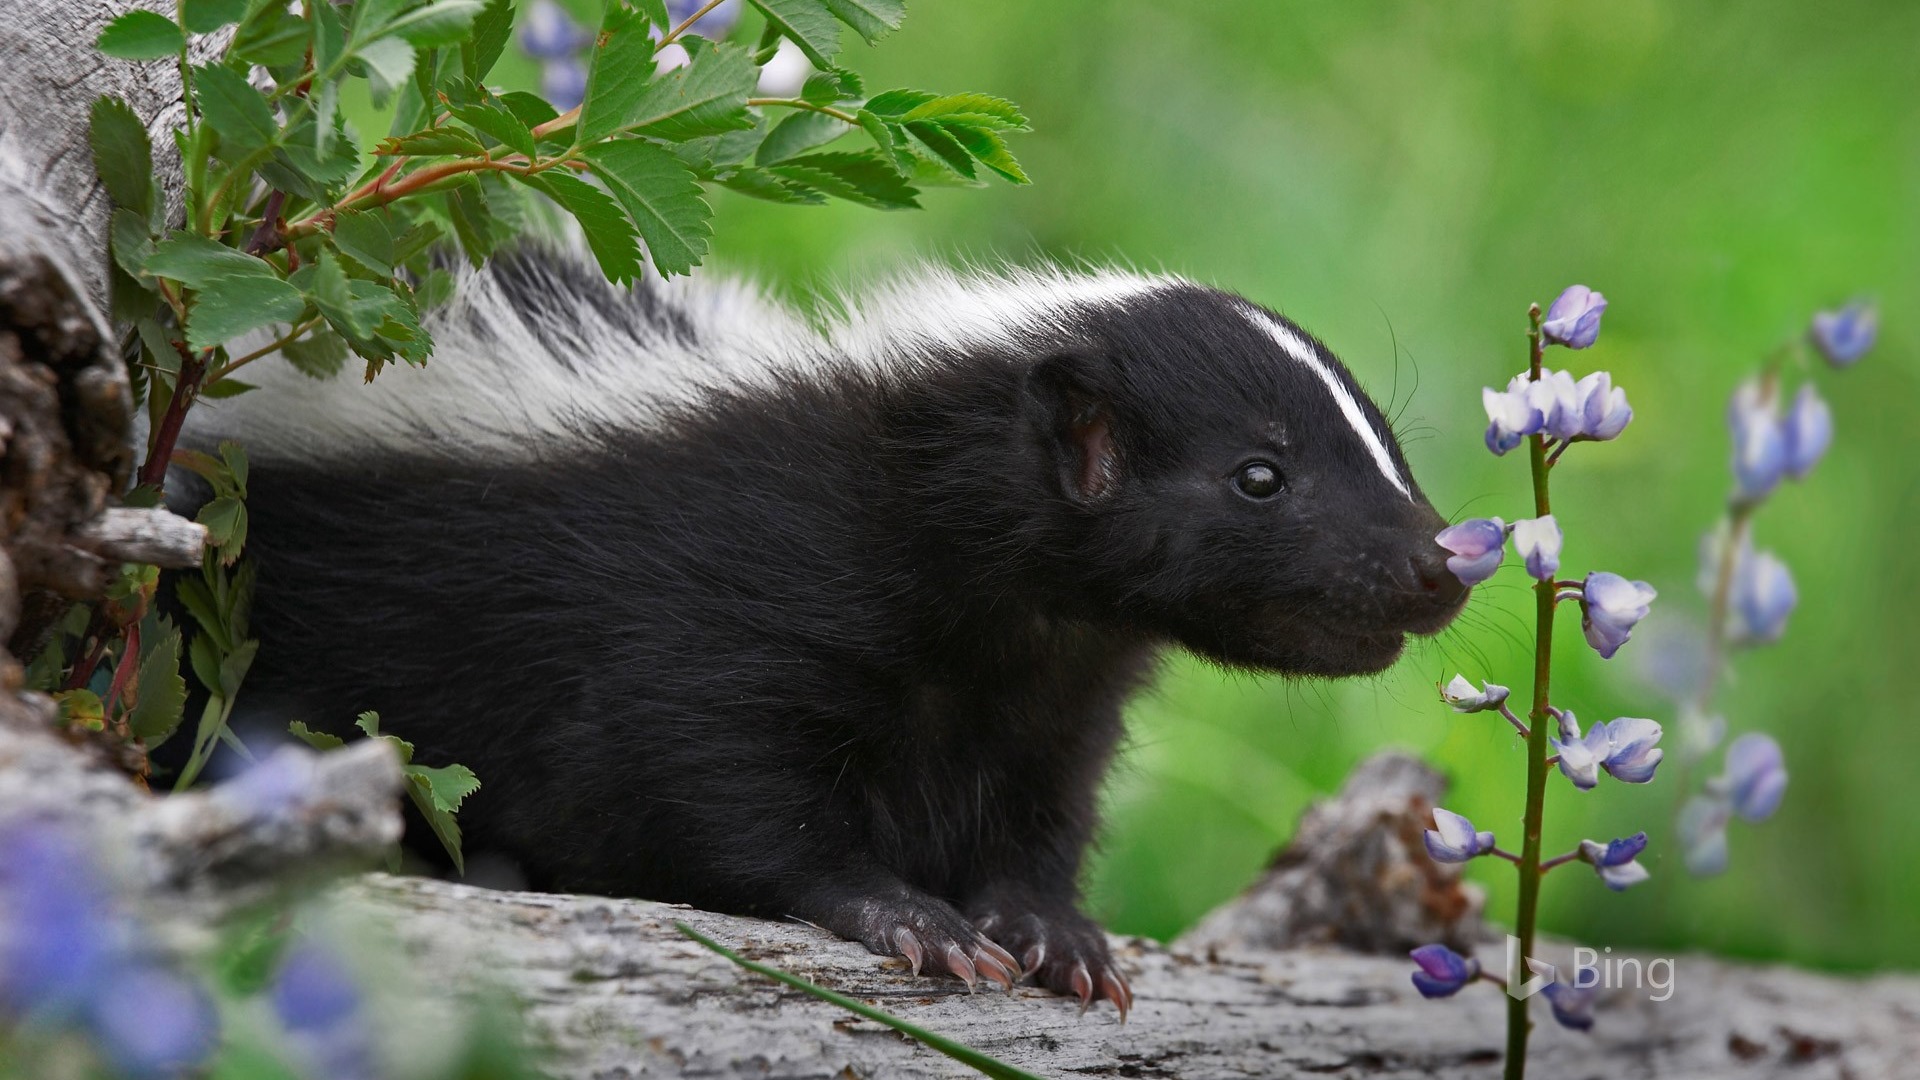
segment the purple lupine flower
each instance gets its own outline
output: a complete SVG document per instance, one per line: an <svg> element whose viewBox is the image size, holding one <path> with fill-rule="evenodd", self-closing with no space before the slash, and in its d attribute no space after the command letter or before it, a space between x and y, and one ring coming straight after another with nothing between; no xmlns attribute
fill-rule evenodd
<svg viewBox="0 0 1920 1080"><path fill-rule="evenodd" d="M1628 403L1624 389L1613 387L1610 372L1596 371L1582 378L1577 385L1577 395L1581 415L1579 436L1589 440L1604 441L1615 439L1633 418L1633 411Z"/></svg>
<svg viewBox="0 0 1920 1080"><path fill-rule="evenodd" d="M377 1077L371 1032L364 1020L362 995L348 970L334 955L312 941L302 941L288 952L276 974L269 995L275 1014L315 1074L351 1080Z"/></svg>
<svg viewBox="0 0 1920 1080"><path fill-rule="evenodd" d="M1501 456L1519 446L1526 436L1538 432L1544 422L1544 414L1528 396L1524 385L1516 386L1511 383L1507 391L1497 391L1491 388L1483 388L1483 403L1489 422L1484 440L1489 450L1497 456ZM1523 376L1516 377L1515 384L1524 384L1527 378Z"/></svg>
<svg viewBox="0 0 1920 1080"><path fill-rule="evenodd" d="M541 71L541 95L556 109L563 111L569 110L581 104L586 91L587 79L587 69L578 59L566 58L544 62Z"/></svg>
<svg viewBox="0 0 1920 1080"><path fill-rule="evenodd" d="M1833 423L1831 410L1811 383L1801 385L1783 423L1785 465L1786 473L1796 479L1803 479L1827 452L1833 439Z"/></svg>
<svg viewBox="0 0 1920 1080"><path fill-rule="evenodd" d="M1579 790L1590 790L1598 784L1598 768L1611 751L1606 724L1597 725L1583 737L1575 714L1570 711L1560 711L1557 720L1559 736L1549 736L1549 742L1559 757L1558 768Z"/></svg>
<svg viewBox="0 0 1920 1080"><path fill-rule="evenodd" d="M196 1073L196 1067L208 1059L216 1047L218 1026L213 1003L201 986L155 966L141 965L116 971L93 998L89 1026L96 1042L123 1076L138 1078L180 1077Z"/></svg>
<svg viewBox="0 0 1920 1080"><path fill-rule="evenodd" d="M578 24L564 8L553 0L535 0L526 9L520 24L518 37L521 49L530 57L543 60L572 59L592 42L594 36Z"/></svg>
<svg viewBox="0 0 1920 1080"><path fill-rule="evenodd" d="M1649 878L1649 872L1637 861L1637 857L1647 846L1648 838L1644 831L1631 837L1613 840L1604 845L1592 840L1583 839L1580 844L1580 859L1591 864L1604 884L1613 891L1622 891Z"/></svg>
<svg viewBox="0 0 1920 1080"><path fill-rule="evenodd" d="M1480 970L1478 959L1463 956L1440 944L1430 944L1414 949L1409 955L1421 969L1412 973L1412 982L1423 997L1433 999L1451 996L1479 976Z"/></svg>
<svg viewBox="0 0 1920 1080"><path fill-rule="evenodd" d="M1443 863L1463 863L1475 857L1491 852L1495 845L1494 833L1487 831L1476 831L1472 822L1468 818L1435 806L1432 813L1436 828L1424 831L1424 840L1427 851L1435 861Z"/></svg>
<svg viewBox="0 0 1920 1080"><path fill-rule="evenodd" d="M1504 557L1506 526L1499 517L1469 520L1449 527L1435 536L1435 543L1453 553L1446 561L1447 568L1464 584L1471 586L1490 578Z"/></svg>
<svg viewBox="0 0 1920 1080"><path fill-rule="evenodd" d="M1631 581L1611 572L1591 572L1585 580L1582 588L1583 632L1589 644L1605 659L1610 659L1630 639L1632 628L1649 614L1651 602L1658 596L1656 590L1645 581Z"/></svg>
<svg viewBox="0 0 1920 1080"><path fill-rule="evenodd" d="M1498 708L1511 695L1508 687L1483 681L1481 690L1475 690L1472 684L1458 673L1441 691L1443 700L1458 713L1470 713Z"/></svg>
<svg viewBox="0 0 1920 1080"><path fill-rule="evenodd" d="M1749 822L1764 821L1776 811L1784 795L1788 777L1781 748L1773 738L1761 733L1747 733L1734 740L1727 749L1725 771L1720 779L1733 812Z"/></svg>
<svg viewBox="0 0 1920 1080"><path fill-rule="evenodd" d="M1598 994L1598 986L1580 987L1556 980L1541 989L1547 999L1554 1019L1565 1028L1583 1031L1590 1030L1594 1024L1593 1010Z"/></svg>
<svg viewBox="0 0 1920 1080"><path fill-rule="evenodd" d="M1678 818L1677 829L1688 871L1697 876L1712 876L1724 872L1728 864L1727 826L1730 819L1730 806L1725 798L1709 794L1692 796L1683 807Z"/></svg>
<svg viewBox="0 0 1920 1080"><path fill-rule="evenodd" d="M1540 581L1552 581L1560 566L1560 557L1563 544L1563 534L1553 515L1549 514L1538 518L1518 520L1512 524L1514 548L1523 557L1529 575Z"/></svg>
<svg viewBox="0 0 1920 1080"><path fill-rule="evenodd" d="M742 8L741 0L725 0L701 18L690 30L701 36L716 40L724 36L739 20ZM704 4L705 0L667 0L666 6L671 25L676 25L690 17Z"/></svg>
<svg viewBox="0 0 1920 1080"><path fill-rule="evenodd" d="M1541 325L1541 332L1546 341L1576 349L1586 348L1594 344L1599 333L1601 318L1607 306L1607 301L1603 295L1582 285L1573 285L1564 290L1549 308Z"/></svg>
<svg viewBox="0 0 1920 1080"><path fill-rule="evenodd" d="M1769 493L1786 473L1788 462L1788 443L1774 398L1760 377L1753 377L1737 387L1730 401L1728 419L1733 445L1732 465L1740 498L1748 502L1757 501Z"/></svg>
<svg viewBox="0 0 1920 1080"><path fill-rule="evenodd" d="M1665 752L1656 746L1662 735L1661 725L1648 718L1617 718L1604 726L1607 736L1608 750L1600 764L1608 773L1621 782L1640 784L1651 781Z"/></svg>
<svg viewBox="0 0 1920 1080"><path fill-rule="evenodd" d="M1811 323L1809 337L1816 348L1832 366L1843 368L1852 366L1871 348L1877 335L1877 311L1872 304L1856 301L1839 310L1815 313Z"/></svg>
<svg viewBox="0 0 1920 1080"><path fill-rule="evenodd" d="M1779 640L1784 631L1787 620L1797 604L1797 590L1787 565L1771 552L1747 550L1736 564L1732 585L1731 636L1744 643L1768 643Z"/></svg>
<svg viewBox="0 0 1920 1080"><path fill-rule="evenodd" d="M106 890L74 838L46 823L26 822L0 827L0 1015L35 1015L61 1021L72 1020L111 975L126 944L124 927L114 918Z"/></svg>

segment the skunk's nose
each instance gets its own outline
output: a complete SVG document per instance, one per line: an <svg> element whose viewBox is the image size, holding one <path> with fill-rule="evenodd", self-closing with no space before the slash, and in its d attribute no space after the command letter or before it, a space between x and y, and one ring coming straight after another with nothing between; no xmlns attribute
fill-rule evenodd
<svg viewBox="0 0 1920 1080"><path fill-rule="evenodd" d="M1461 605L1468 593L1468 588L1446 565L1450 552L1436 544L1429 542L1408 557L1409 580L1416 594L1435 608L1449 611Z"/></svg>

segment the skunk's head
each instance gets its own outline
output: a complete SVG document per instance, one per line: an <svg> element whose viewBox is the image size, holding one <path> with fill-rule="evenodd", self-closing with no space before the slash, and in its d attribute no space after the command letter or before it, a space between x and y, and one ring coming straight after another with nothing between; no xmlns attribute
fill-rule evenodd
<svg viewBox="0 0 1920 1080"><path fill-rule="evenodd" d="M1028 421L1058 495L1059 524L1072 534L1070 565L1059 568L1083 601L1225 664L1303 675L1349 675L1380 671L1398 657L1407 634L1436 634L1462 609L1468 590L1449 572L1434 536L1447 524L1422 495L1382 414L1333 355L1292 323L1239 297L1183 283L1133 296L1076 322L1070 344L1034 363L1025 383Z"/></svg>

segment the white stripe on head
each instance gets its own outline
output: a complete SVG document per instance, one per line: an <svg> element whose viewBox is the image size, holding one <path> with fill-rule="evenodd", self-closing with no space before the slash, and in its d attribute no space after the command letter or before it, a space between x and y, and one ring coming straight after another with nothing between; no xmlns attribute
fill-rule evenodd
<svg viewBox="0 0 1920 1080"><path fill-rule="evenodd" d="M1311 370L1328 389L1356 434L1368 449L1383 476L1410 501L1413 497L1410 488L1401 475L1380 435L1370 423L1350 389L1324 362L1310 343L1293 330L1262 312L1249 308L1247 314L1285 353Z"/></svg>

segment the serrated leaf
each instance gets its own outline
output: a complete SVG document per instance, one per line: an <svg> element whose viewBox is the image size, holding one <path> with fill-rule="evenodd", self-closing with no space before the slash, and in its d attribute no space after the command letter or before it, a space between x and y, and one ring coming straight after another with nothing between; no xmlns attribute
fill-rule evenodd
<svg viewBox="0 0 1920 1080"><path fill-rule="evenodd" d="M912 121L904 124L905 130L935 154L937 158L964 178L975 179L976 173L971 155L944 127L934 121Z"/></svg>
<svg viewBox="0 0 1920 1080"><path fill-rule="evenodd" d="M182 19L188 31L194 33L206 33L243 19L248 12L249 0L181 0L180 7Z"/></svg>
<svg viewBox="0 0 1920 1080"><path fill-rule="evenodd" d="M138 283L143 276L145 263L152 255L154 247L145 216L130 209L122 208L114 211L110 219L110 250L115 263Z"/></svg>
<svg viewBox="0 0 1920 1080"><path fill-rule="evenodd" d="M576 128L576 145L592 143L624 127L654 77L653 41L648 32L648 18L617 3L609 5L591 55L587 87Z"/></svg>
<svg viewBox="0 0 1920 1080"><path fill-rule="evenodd" d="M461 848L462 836L458 823L452 814L436 805L431 783L410 766L406 773L409 796L454 863L457 871L464 876L464 862Z"/></svg>
<svg viewBox="0 0 1920 1080"><path fill-rule="evenodd" d="M500 105L487 102L451 107L450 111L455 118L491 137L511 150L532 159L537 153L534 139L528 126L512 113Z"/></svg>
<svg viewBox="0 0 1920 1080"><path fill-rule="evenodd" d="M247 15L236 32L230 51L231 55L246 62L272 67L299 63L304 57L312 32L312 24L291 11L289 6L268 3L254 8Z"/></svg>
<svg viewBox="0 0 1920 1080"><path fill-rule="evenodd" d="M216 548L225 547L231 540L245 512L244 504L238 497L222 496L205 503L196 515L195 521L206 527L208 544Z"/></svg>
<svg viewBox="0 0 1920 1080"><path fill-rule="evenodd" d="M177 231L157 244L142 268L148 274L178 281L191 288L200 289L212 278L238 276L278 280L273 267L263 260L191 232Z"/></svg>
<svg viewBox="0 0 1920 1080"><path fill-rule="evenodd" d="M826 114L804 111L787 116L773 126L755 152L755 163L764 166L787 160L835 140L852 129L846 123Z"/></svg>
<svg viewBox="0 0 1920 1080"><path fill-rule="evenodd" d="M579 222L588 244L608 279L622 285L637 279L640 267L640 254L633 226L612 197L587 182L554 169L522 179L524 183L552 199Z"/></svg>
<svg viewBox="0 0 1920 1080"><path fill-rule="evenodd" d="M289 733L313 749L324 751L343 747L346 743L337 736L325 732L315 731L302 721L295 720L290 723L288 729Z"/></svg>
<svg viewBox="0 0 1920 1080"><path fill-rule="evenodd" d="M293 286L275 277L231 274L210 277L199 287L187 319L188 345L197 350L212 348L245 333L277 323L287 323L296 320L305 308L305 300Z"/></svg>
<svg viewBox="0 0 1920 1080"><path fill-rule="evenodd" d="M241 76L228 68L212 65L204 65L194 69L196 99L204 119L221 138L219 153L223 160L234 161L275 143L279 130L271 107L263 95Z"/></svg>
<svg viewBox="0 0 1920 1080"><path fill-rule="evenodd" d="M583 152L591 168L625 208L646 243L652 263L663 276L688 272L703 259L711 232L709 221L711 212L691 171L683 161L661 147L634 139L592 145Z"/></svg>
<svg viewBox="0 0 1920 1080"><path fill-rule="evenodd" d="M127 103L116 97L102 97L95 100L90 109L89 139L96 171L114 204L129 209L144 219L150 215L152 207L153 167L150 142L145 127Z"/></svg>
<svg viewBox="0 0 1920 1080"><path fill-rule="evenodd" d="M891 120L900 118L910 111L928 102L936 100L938 95L926 91L907 89L896 89L883 92L874 96L867 101L865 109L880 117Z"/></svg>
<svg viewBox="0 0 1920 1080"><path fill-rule="evenodd" d="M373 103L376 108L383 108L394 92L406 84L413 71L417 57L416 46L400 37L383 37L377 40L355 45L353 56L365 66ZM330 116L321 116L323 122L330 120Z"/></svg>
<svg viewBox="0 0 1920 1080"><path fill-rule="evenodd" d="M975 93L963 93L932 98L913 107L899 117L904 121L933 120L961 122L980 127L1020 131L1030 130L1027 119L1013 103L990 95Z"/></svg>
<svg viewBox="0 0 1920 1080"><path fill-rule="evenodd" d="M898 209L917 208L916 190L907 184L890 162L871 152L848 153L835 152L809 155L771 166L770 171L780 176L818 189L826 194L879 209Z"/></svg>
<svg viewBox="0 0 1920 1080"><path fill-rule="evenodd" d="M95 43L97 50L109 56L129 60L151 60L176 56L185 46L185 37L177 24L159 13L145 10L133 10L118 16L103 28Z"/></svg>
<svg viewBox="0 0 1920 1080"><path fill-rule="evenodd" d="M467 39L474 24L485 8L481 0L432 0L432 2L413 8L397 16L376 31L382 37L390 35L403 39L415 47L434 48L459 44Z"/></svg>
<svg viewBox="0 0 1920 1080"><path fill-rule="evenodd" d="M97 732L104 730L104 706L98 694L90 689L81 688L59 692L53 695L58 707L58 714L61 721L67 727Z"/></svg>
<svg viewBox="0 0 1920 1080"><path fill-rule="evenodd" d="M833 15L851 27L870 44L875 42L889 32L899 28L905 16L905 0L825 0L826 5Z"/></svg>
<svg viewBox="0 0 1920 1080"><path fill-rule="evenodd" d="M346 30L340 20L340 9L330 2L309 7L313 26L311 67L318 75L331 77L338 63L342 63L346 55ZM365 7L357 4L353 11L357 16Z"/></svg>
<svg viewBox="0 0 1920 1080"><path fill-rule="evenodd" d="M135 704L127 717L130 733L148 743L149 747L156 746L177 728L182 718L186 699L186 686L180 672L181 637L177 630L163 620L158 625L161 631L157 639L148 643L146 655L141 659L135 678Z"/></svg>
<svg viewBox="0 0 1920 1080"><path fill-rule="evenodd" d="M816 67L823 69L831 67L840 45L840 22L822 0L750 0L780 34L793 41Z"/></svg>
<svg viewBox="0 0 1920 1080"><path fill-rule="evenodd" d="M464 77L478 83L489 73L502 53L510 36L515 13L511 0L487 0L484 8L474 20L472 34L460 45L460 60Z"/></svg>
<svg viewBox="0 0 1920 1080"><path fill-rule="evenodd" d="M412 775L420 778L427 784L433 804L439 809L448 813L457 812L465 798L481 787L481 783L472 771L466 766L456 764L442 767L433 767L410 765L407 771Z"/></svg>
<svg viewBox="0 0 1920 1080"><path fill-rule="evenodd" d="M992 170L1008 180L1018 184L1028 184L1029 179L1011 154L1004 140L997 131L962 123L946 122L941 125L975 158Z"/></svg>
<svg viewBox="0 0 1920 1080"><path fill-rule="evenodd" d="M229 376L203 386L200 397L211 400L217 400L235 397L258 388L256 384L251 384Z"/></svg>
<svg viewBox="0 0 1920 1080"><path fill-rule="evenodd" d="M755 125L745 106L759 79L759 70L744 49L728 45L708 45L694 38L688 42L689 63L649 83L622 125L666 140L679 141L728 131L749 129Z"/></svg>
<svg viewBox="0 0 1920 1080"><path fill-rule="evenodd" d="M334 244L340 253L364 269L380 277L391 277L393 273L394 243L389 214L381 210L363 211L343 211L335 216L332 232Z"/></svg>
<svg viewBox="0 0 1920 1080"><path fill-rule="evenodd" d="M883 159L893 162L899 172L906 173L912 168L912 159L895 137L896 125L890 125L883 119L864 107L856 114L861 128L873 140ZM903 136L905 129L898 129Z"/></svg>
<svg viewBox="0 0 1920 1080"><path fill-rule="evenodd" d="M483 188L477 182L460 184L446 192L447 209L460 248L474 268L478 269L493 252L498 241L498 235L494 225L494 218Z"/></svg>
<svg viewBox="0 0 1920 1080"><path fill-rule="evenodd" d="M863 81L857 73L841 68L834 68L813 73L805 80L801 94L801 99L818 104L830 104L838 101L859 98L864 95Z"/></svg>
<svg viewBox="0 0 1920 1080"><path fill-rule="evenodd" d="M523 91L511 91L498 95L499 102L521 122L531 129L557 118L557 111L550 103L536 95Z"/></svg>
<svg viewBox="0 0 1920 1080"><path fill-rule="evenodd" d="M236 440L222 440L217 447L218 454L237 493L244 498L250 469L249 463L243 447Z"/></svg>
<svg viewBox="0 0 1920 1080"><path fill-rule="evenodd" d="M381 720L377 711L368 710L357 714L355 724L369 737L380 737ZM403 761L411 761L409 753ZM412 749L409 744L408 749Z"/></svg>
<svg viewBox="0 0 1920 1080"><path fill-rule="evenodd" d="M437 127L411 133L407 135L384 139L375 146L373 153L378 156L428 156L451 155L469 157L478 157L486 153L486 148L475 136L461 129L450 127Z"/></svg>
<svg viewBox="0 0 1920 1080"><path fill-rule="evenodd" d="M719 182L724 186L745 195L777 203L796 205L818 205L825 202L825 197L818 192L798 182L781 178L765 170L753 167L745 167L735 171Z"/></svg>
<svg viewBox="0 0 1920 1080"><path fill-rule="evenodd" d="M281 348L282 355L303 375L319 380L335 377L344 368L348 350L346 342L331 327L319 327Z"/></svg>

